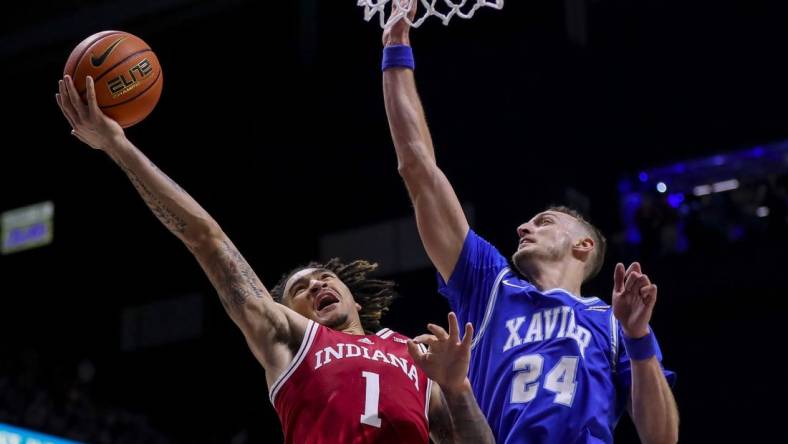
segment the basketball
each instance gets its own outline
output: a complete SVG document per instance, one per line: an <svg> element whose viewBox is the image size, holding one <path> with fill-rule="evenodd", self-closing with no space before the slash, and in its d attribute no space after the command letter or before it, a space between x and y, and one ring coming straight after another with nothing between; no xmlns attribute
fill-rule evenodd
<svg viewBox="0 0 788 444"><path fill-rule="evenodd" d="M163 83L162 70L156 55L144 41L138 37L122 31L104 31L92 35L84 40L71 52L64 69L64 74L72 77L75 86L84 100L86 89L86 76L94 78L97 102L101 110L125 128L140 122L152 112L160 97Z"/></svg>

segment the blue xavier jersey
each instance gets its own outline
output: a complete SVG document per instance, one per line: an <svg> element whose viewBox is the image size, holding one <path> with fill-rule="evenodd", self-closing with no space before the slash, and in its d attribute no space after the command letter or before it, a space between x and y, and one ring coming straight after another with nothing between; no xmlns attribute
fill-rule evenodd
<svg viewBox="0 0 788 444"><path fill-rule="evenodd" d="M471 230L468 234L458 261L448 283L439 278L441 293L448 298L461 323L472 322L475 328L469 376L476 398L499 443L609 443L613 441L613 429L626 407L631 379L629 360L622 343L623 333L609 305L597 298L582 298L561 289L541 291L510 269L507 260L492 246ZM664 371L671 384L675 374Z"/></svg>

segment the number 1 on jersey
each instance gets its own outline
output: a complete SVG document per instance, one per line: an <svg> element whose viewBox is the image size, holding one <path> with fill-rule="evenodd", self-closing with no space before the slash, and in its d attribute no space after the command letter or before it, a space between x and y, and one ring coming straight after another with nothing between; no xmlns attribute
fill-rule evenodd
<svg viewBox="0 0 788 444"><path fill-rule="evenodd" d="M364 412L360 418L360 423L380 428L381 424L381 420L378 415L379 397L379 375L376 373L364 371L363 370L362 375L365 380L365 401Z"/></svg>

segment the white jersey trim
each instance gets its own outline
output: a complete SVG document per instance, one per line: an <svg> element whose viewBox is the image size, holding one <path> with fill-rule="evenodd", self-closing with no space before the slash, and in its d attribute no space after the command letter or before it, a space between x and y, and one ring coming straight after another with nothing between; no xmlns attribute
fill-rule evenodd
<svg viewBox="0 0 788 444"><path fill-rule="evenodd" d="M500 271L496 278L492 287L491 293L487 303L487 306L483 320L478 332L474 338L471 345L471 350L473 350L484 333L491 317L501 283L505 275L510 271L510 267L506 267Z"/></svg>
<svg viewBox="0 0 788 444"><path fill-rule="evenodd" d="M610 318L610 323L611 329L610 333L611 345L611 367L614 373L616 371L618 354L618 322L611 309Z"/></svg>
<svg viewBox="0 0 788 444"><path fill-rule="evenodd" d="M313 342L319 326L320 325L309 319L300 347L290 363L287 367L271 386L269 390L269 399L272 405L274 404L275 398L281 388L298 367L304 359Z"/></svg>
<svg viewBox="0 0 788 444"><path fill-rule="evenodd" d="M426 396L425 403L425 417L427 420L429 425L429 414L430 406L431 394L433 382L431 379L427 378Z"/></svg>
<svg viewBox="0 0 788 444"><path fill-rule="evenodd" d="M567 290L560 288L555 288L548 290L544 291L543 294L546 294L558 292L562 292L568 295L574 299L585 304L589 304L594 303L600 301L598 297L583 297L575 295Z"/></svg>

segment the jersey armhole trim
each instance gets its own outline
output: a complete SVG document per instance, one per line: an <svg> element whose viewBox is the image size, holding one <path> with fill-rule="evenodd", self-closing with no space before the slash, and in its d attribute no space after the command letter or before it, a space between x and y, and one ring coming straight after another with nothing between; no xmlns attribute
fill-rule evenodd
<svg viewBox="0 0 788 444"><path fill-rule="evenodd" d="M611 356L611 367L614 373L616 372L618 353L618 322L611 309L610 318L610 322Z"/></svg>
<svg viewBox="0 0 788 444"><path fill-rule="evenodd" d="M290 363L270 387L269 392L269 399L272 405L274 405L276 395L284 384L301 363L307 354L307 351L310 349L316 335L319 326L320 325L309 319L300 347Z"/></svg>
<svg viewBox="0 0 788 444"><path fill-rule="evenodd" d="M488 299L485 314L481 325L478 330L478 332L473 339L471 346L471 350L474 349L483 335L491 317L493 309L494 308L501 282L506 274L511 271L509 267L504 267L497 276L493 284L490 295Z"/></svg>
<svg viewBox="0 0 788 444"><path fill-rule="evenodd" d="M426 396L425 403L425 417L427 420L428 425L429 423L429 412L430 408L431 394L433 383L432 379L427 378Z"/></svg>

